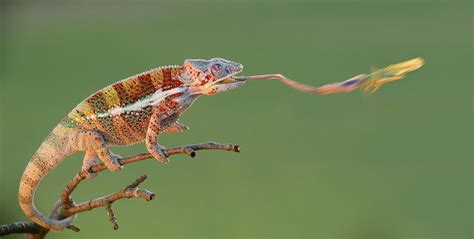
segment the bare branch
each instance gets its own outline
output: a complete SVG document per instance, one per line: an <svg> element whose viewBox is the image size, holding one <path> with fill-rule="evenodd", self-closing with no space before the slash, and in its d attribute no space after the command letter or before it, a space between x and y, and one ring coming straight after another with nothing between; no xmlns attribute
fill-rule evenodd
<svg viewBox="0 0 474 239"><path fill-rule="evenodd" d="M146 179L146 175L139 178L134 182L130 185L119 191L102 197L87 201L71 207L63 209L64 213L66 217L70 215L76 214L82 212L91 210L98 207L105 207L110 204L118 200L126 198L142 198L148 201L155 199L155 193L149 191L145 189L136 188L135 184L138 186L137 182Z"/></svg>
<svg viewBox="0 0 474 239"><path fill-rule="evenodd" d="M221 150L239 152L241 147L231 144L220 144L213 142L209 142L209 143L190 145L167 149L164 152L166 156L169 156L179 154L185 154L195 158L196 152L194 151L203 150ZM86 177L85 173L81 171L75 175L73 179L68 183L61 196L61 201L65 208L72 207L73 203L70 197L71 194L82 180L84 180ZM150 153L142 153L136 155L120 159L119 160L120 165L124 165L147 159L154 158ZM92 167L90 170L91 173L98 173L107 169L105 164L101 163Z"/></svg>
<svg viewBox="0 0 474 239"><path fill-rule="evenodd" d="M148 201L155 199L155 193L145 189L138 188L139 185L146 180L147 176L144 175L138 178L132 183L124 188L114 193L84 202L76 205L71 198L72 193L82 181L86 178L85 173L81 171L74 176L65 188L60 198L52 210L49 216L50 218L61 219L83 212L91 210L98 207L104 207L114 230L118 229L117 219L111 206L115 201L126 198L142 198ZM23 222L21 221L3 225L0 225L0 236L16 233L26 233L28 239L40 239L45 237L50 230L44 228L33 222ZM239 146L231 144L220 144L213 142L208 143L189 145L164 150L166 156L181 154L185 154L195 158L197 150L221 150L239 152L240 150ZM150 153L142 153L128 157L119 159L119 163L123 165L132 163L147 159L154 158ZM98 173L108 168L103 164L99 164L92 167L90 171L93 173ZM67 228L77 232L81 229L72 225Z"/></svg>

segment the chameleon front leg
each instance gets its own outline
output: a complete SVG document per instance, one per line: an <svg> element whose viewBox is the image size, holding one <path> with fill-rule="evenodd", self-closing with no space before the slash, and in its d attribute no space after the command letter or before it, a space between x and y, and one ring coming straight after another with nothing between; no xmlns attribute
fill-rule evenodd
<svg viewBox="0 0 474 239"><path fill-rule="evenodd" d="M123 168L120 164L118 160L120 156L112 153L109 148L107 144L105 135L98 131L79 131L72 139L72 146L75 150L82 151L86 152L83 162L82 170L85 171L87 176L93 177L94 175L89 173L89 168L95 164L96 158L99 158L106 166L109 170L116 172Z"/></svg>
<svg viewBox="0 0 474 239"><path fill-rule="evenodd" d="M151 153L154 158L163 163L167 163L169 161L163 151L165 148L159 144L158 143L158 137L163 128L160 121L160 113L158 109L159 108L153 109L153 113L150 119L150 120L146 134L145 142L147 150Z"/></svg>

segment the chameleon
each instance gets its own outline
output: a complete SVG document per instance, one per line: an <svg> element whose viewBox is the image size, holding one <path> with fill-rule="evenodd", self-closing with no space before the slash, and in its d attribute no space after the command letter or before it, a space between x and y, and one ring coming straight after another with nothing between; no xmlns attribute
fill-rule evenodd
<svg viewBox="0 0 474 239"><path fill-rule="evenodd" d="M179 121L179 117L202 95L212 95L241 87L250 80L276 79L298 90L315 94L347 93L364 86L368 92L375 91L380 85L403 78L405 73L418 69L423 65L423 60L418 58L376 70L369 74L360 74L346 81L315 87L293 81L280 74L248 76L236 76L244 69L242 64L220 58L206 59L186 59L182 65L163 66L132 76L108 86L94 93L80 103L62 119L41 144L27 165L20 182L18 197L21 208L28 218L41 226L55 232L60 231L72 224L74 215L58 221L41 214L34 204L34 196L40 181L66 157L79 152L85 152L81 169L89 179L97 175L88 170L102 161L110 171L116 172L124 168L117 160L121 157L110 150L110 146L124 146L144 142L147 149L155 159L163 163L170 161L162 151L166 148L158 143L160 134L165 133L181 132L190 129Z"/></svg>

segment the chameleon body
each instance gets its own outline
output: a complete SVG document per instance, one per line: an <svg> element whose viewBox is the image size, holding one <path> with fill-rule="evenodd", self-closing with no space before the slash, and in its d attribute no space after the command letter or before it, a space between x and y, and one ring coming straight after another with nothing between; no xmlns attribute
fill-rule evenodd
<svg viewBox="0 0 474 239"><path fill-rule="evenodd" d="M292 87L300 90L318 94L349 92L362 86L382 84L394 74L384 75L382 80L376 81L370 79L369 75L359 75L347 81L318 87L309 86L292 81L279 74L244 77L236 77L244 69L241 64L219 58L214 58L209 60L195 59L187 59L182 66L168 66L156 68L128 78L101 89L87 98L74 108L51 132L33 155L27 166L21 179L19 190L19 203L25 214L34 222L53 231L60 231L71 224L74 219L72 216L62 220L54 220L40 213L34 205L34 196L38 185L43 177L53 169L66 157L78 152L85 152L82 169L88 177L96 176L89 172L90 168L101 161L112 171L119 171L122 167L118 162L119 156L112 153L108 147L113 146L121 146L144 142L148 151L158 160L165 163L169 161L163 153L164 148L158 142L159 134L165 132L181 132L189 128L178 122L179 117L199 96L215 94L240 87L248 80L275 78Z"/></svg>

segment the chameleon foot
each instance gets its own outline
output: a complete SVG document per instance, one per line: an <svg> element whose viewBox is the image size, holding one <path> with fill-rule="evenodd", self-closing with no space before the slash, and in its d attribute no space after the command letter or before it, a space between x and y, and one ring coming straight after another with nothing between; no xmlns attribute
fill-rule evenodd
<svg viewBox="0 0 474 239"><path fill-rule="evenodd" d="M94 166L101 162L100 161L99 157L92 151L88 151L85 155L83 160L83 164L81 168L82 171L85 175L87 179L89 179L93 178L99 174L97 173L93 173L89 170Z"/></svg>
<svg viewBox="0 0 474 239"><path fill-rule="evenodd" d="M123 169L123 166L120 164L119 159L123 158L120 155L112 154L110 160L104 161L104 163L109 170L115 172L119 171Z"/></svg>
<svg viewBox="0 0 474 239"><path fill-rule="evenodd" d="M166 163L165 164L169 162L169 160L166 155L165 155L163 150L165 149L165 148L159 145L155 145L149 146L147 144L147 148L150 153L151 153L154 158L162 163Z"/></svg>
<svg viewBox="0 0 474 239"><path fill-rule="evenodd" d="M166 156L163 151L165 149L160 147L159 149L155 150L152 154L154 157L156 159L162 163L166 163L165 164L169 162L169 160Z"/></svg>
<svg viewBox="0 0 474 239"><path fill-rule="evenodd" d="M93 173L92 174L91 169L93 165L89 167L85 168L87 167L84 167L84 164L81 169L87 179L91 179L99 175L97 174L99 173Z"/></svg>

